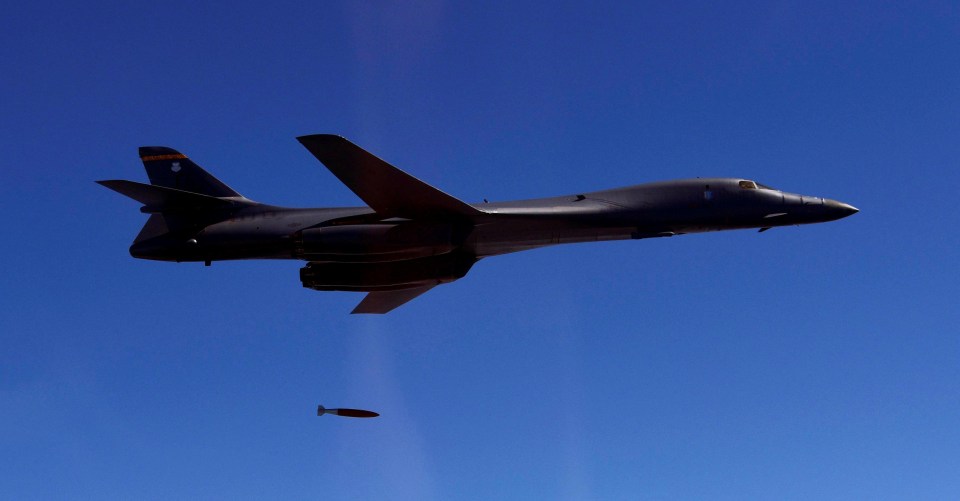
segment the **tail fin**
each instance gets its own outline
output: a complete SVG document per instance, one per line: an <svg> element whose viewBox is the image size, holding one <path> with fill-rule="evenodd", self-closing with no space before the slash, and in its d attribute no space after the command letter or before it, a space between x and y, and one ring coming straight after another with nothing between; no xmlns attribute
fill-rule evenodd
<svg viewBox="0 0 960 501"><path fill-rule="evenodd" d="M216 197L241 197L241 195L207 172L181 153L171 148L156 146L139 147L139 154L152 185L169 188Z"/></svg>

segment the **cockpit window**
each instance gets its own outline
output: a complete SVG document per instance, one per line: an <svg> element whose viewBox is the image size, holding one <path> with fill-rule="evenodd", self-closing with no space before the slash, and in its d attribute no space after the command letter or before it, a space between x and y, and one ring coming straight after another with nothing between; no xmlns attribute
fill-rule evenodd
<svg viewBox="0 0 960 501"><path fill-rule="evenodd" d="M743 180L739 181L739 187L743 189L757 189L757 184L753 181L746 180Z"/></svg>

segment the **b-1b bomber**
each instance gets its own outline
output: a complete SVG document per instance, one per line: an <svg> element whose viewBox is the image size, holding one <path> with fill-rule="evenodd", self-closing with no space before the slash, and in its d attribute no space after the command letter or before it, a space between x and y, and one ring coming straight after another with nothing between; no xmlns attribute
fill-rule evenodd
<svg viewBox="0 0 960 501"><path fill-rule="evenodd" d="M368 293L352 313L386 313L433 288L462 278L476 262L487 257L566 243L669 237L692 233L755 228L764 231L774 227L834 221L859 211L851 205L819 197L789 193L742 178L702 178L657 182L614 189L547 198L474 204L466 203L423 182L337 135L318 134L299 137L300 142L368 206L324 208L287 208L256 202L239 194L178 151L165 147L140 147L139 152L151 184L120 180L97 181L102 185L140 202L149 218L128 251L135 258L179 262L205 262L246 259L296 259L308 262L300 271L302 286L321 291L358 291Z"/></svg>

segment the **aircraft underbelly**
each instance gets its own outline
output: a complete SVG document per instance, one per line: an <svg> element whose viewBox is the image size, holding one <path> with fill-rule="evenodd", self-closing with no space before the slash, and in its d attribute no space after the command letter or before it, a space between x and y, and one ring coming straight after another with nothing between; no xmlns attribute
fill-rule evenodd
<svg viewBox="0 0 960 501"><path fill-rule="evenodd" d="M636 229L627 227L609 228L553 228L535 229L518 227L491 231L480 228L469 238L464 247L468 252L479 257L485 257L554 245L575 243L630 239Z"/></svg>

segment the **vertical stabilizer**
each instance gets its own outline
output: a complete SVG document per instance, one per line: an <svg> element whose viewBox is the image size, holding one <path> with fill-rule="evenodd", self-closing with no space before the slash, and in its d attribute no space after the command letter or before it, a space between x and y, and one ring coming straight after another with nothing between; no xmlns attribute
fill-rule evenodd
<svg viewBox="0 0 960 501"><path fill-rule="evenodd" d="M207 172L181 153L171 148L158 146L139 147L139 154L152 185L176 189L216 197L241 197L241 195Z"/></svg>

